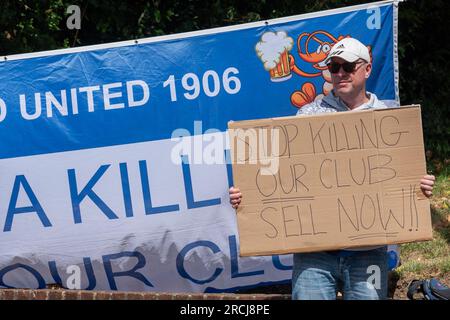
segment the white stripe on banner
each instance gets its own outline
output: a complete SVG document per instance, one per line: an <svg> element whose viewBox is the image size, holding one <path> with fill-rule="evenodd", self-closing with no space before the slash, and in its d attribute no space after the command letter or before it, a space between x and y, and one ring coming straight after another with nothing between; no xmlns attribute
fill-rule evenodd
<svg viewBox="0 0 450 320"><path fill-rule="evenodd" d="M2 181L0 192L0 212L7 212L12 202L16 208L30 208L27 212L9 216L3 221L2 248L2 260L10 258L14 262L26 263L28 267L17 272L1 271L3 284L13 284L19 287L38 287L40 276L48 283L54 283L55 264L65 286L70 275L65 270L68 265L78 266L82 272L80 288L87 288L96 281L95 289L104 290L116 289L131 290L186 291L222 290L253 284L252 275L264 275L273 282L289 278L289 271L281 271L278 262L267 264L262 257L238 259L235 214L228 201L226 164L206 165L174 164L171 159L173 147L179 142L168 140L158 141L10 159L0 161L0 174ZM212 140L209 135L184 138L184 142L192 147ZM25 260L15 256L17 252L29 252ZM289 255L282 258L284 267L291 264ZM221 140L225 133L217 133L216 137ZM203 185L213 177L216 182ZM94 271L89 272L90 264Z"/></svg>

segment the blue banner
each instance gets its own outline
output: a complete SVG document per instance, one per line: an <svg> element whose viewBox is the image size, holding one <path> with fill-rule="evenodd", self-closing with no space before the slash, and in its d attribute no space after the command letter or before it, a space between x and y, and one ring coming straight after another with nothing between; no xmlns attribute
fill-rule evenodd
<svg viewBox="0 0 450 320"><path fill-rule="evenodd" d="M390 105L398 105L398 70L396 58L396 8L390 1L224 28L104 45L6 57L0 64L0 192L0 287L41 287L46 283L58 282L67 287L67 265L80 265L83 271L94 270L90 276L81 275L81 287L93 289L176 291L230 291L234 288L290 280L291 256L238 258L234 212L228 204L228 188L232 183L229 165L194 165L189 157L182 163L172 163L170 156L174 144L170 140L179 129L187 132L193 143L204 134L225 131L229 120L242 120L295 115L298 109L331 90L330 74L323 62L334 43L347 36L356 38L369 47L374 66L366 88ZM92 274L98 274L94 285Z"/></svg>
<svg viewBox="0 0 450 320"><path fill-rule="evenodd" d="M306 84L311 83L314 89L313 96L323 93L323 85L330 81L323 73L327 68L318 65L326 56L328 50L338 39L348 36L355 37L371 48L373 59L373 70L367 84L368 90L375 93L381 100L395 100L393 40L393 5L372 8L279 23L275 21L260 26L194 36L187 38L182 37L140 44L132 44L120 47L64 54L1 62L0 98L5 102L7 113L0 125L0 158L6 158L164 139L170 138L173 131L179 127L193 131L194 120L203 121L203 129L214 128L224 131L228 121L292 115L298 110L290 98ZM267 33L278 34L284 33L292 42L289 53L294 59L298 72L291 71L291 78L281 82L273 82L255 48ZM18 137L23 137L17 145Z"/></svg>

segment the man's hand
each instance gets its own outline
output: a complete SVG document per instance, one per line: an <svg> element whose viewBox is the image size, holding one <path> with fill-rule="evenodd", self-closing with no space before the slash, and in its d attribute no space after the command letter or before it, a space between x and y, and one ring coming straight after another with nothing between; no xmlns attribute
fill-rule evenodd
<svg viewBox="0 0 450 320"><path fill-rule="evenodd" d="M420 187L423 193L426 197L431 197L433 188L435 181L435 177L432 175L425 175L420 181Z"/></svg>
<svg viewBox="0 0 450 320"><path fill-rule="evenodd" d="M237 209L241 201L242 195L239 188L231 187L229 190L230 198L230 202L233 208L236 209Z"/></svg>

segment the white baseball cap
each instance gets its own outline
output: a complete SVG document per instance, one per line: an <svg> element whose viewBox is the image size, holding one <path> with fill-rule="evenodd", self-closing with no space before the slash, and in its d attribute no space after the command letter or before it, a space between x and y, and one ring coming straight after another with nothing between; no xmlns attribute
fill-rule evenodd
<svg viewBox="0 0 450 320"><path fill-rule="evenodd" d="M331 49L329 54L325 60L325 64L328 64L333 57L339 57L343 59L348 62L354 62L359 59L363 59L367 62L370 62L370 56L368 48L358 40L353 38L344 38L336 43Z"/></svg>

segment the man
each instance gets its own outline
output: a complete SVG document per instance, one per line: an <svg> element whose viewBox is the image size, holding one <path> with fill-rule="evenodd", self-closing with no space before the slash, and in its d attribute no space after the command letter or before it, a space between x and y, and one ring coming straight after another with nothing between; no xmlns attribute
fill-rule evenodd
<svg viewBox="0 0 450 320"><path fill-rule="evenodd" d="M336 299L336 291L343 291L344 299L353 300L368 300L385 299L387 295L388 259L386 246L381 246L344 250L294 254L294 260L292 282L292 299L311 300ZM325 61L331 74L333 89L328 95L299 109L298 115L360 110L386 107L374 94L366 91L366 81L372 71L372 66L368 48L359 41L353 38L345 38L334 45ZM381 286L376 288L368 283L368 267L374 265L379 266L381 274ZM430 175L425 175L420 182L422 191L427 197L431 196L435 177ZM242 196L238 188L232 187L230 191L230 202L235 209L239 206Z"/></svg>

